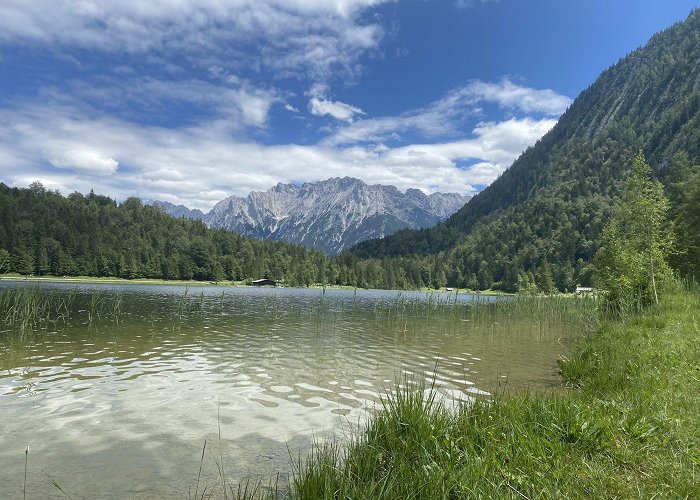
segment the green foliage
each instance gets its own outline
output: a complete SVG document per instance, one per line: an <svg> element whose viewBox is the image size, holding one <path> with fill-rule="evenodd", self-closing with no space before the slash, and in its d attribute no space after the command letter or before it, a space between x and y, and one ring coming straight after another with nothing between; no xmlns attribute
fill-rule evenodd
<svg viewBox="0 0 700 500"><path fill-rule="evenodd" d="M10 270L10 254L5 248L0 248L0 274L3 274Z"/></svg>
<svg viewBox="0 0 700 500"><path fill-rule="evenodd" d="M555 288L551 270L546 258L539 270L536 281L538 289L543 292L548 294L553 292Z"/></svg>
<svg viewBox="0 0 700 500"><path fill-rule="evenodd" d="M401 257L403 266L413 262L429 265L437 258L460 273L447 273L448 286L463 286L450 280L450 276L491 275L494 288L514 290L518 274L528 272L538 273L543 258L547 258L557 289L564 291L576 285L591 285L589 264L601 245L603 228L620 196L620 184L625 176L628 159L641 149L655 169L654 176L668 185L672 182L686 183L689 176L682 174L673 182L671 175L672 158L681 150L696 164L700 158L700 74L700 10L695 9L686 20L654 36L646 46L631 53L607 70L577 98L552 130L519 157L509 169L447 221L433 228L419 231L403 230L382 239L363 242L349 250L357 259L380 258L385 262ZM678 264L684 273L698 272L697 205L685 204L685 220L677 226L689 239Z"/></svg>
<svg viewBox="0 0 700 500"><path fill-rule="evenodd" d="M293 498L428 498L697 498L700 494L698 444L700 440L700 380L697 375L699 299L688 294L669 297L661 308L621 323L609 324L587 339L573 358L561 360L562 372L575 389L564 392L497 397L492 401L477 400L455 412L442 405L435 392L405 383L386 397L382 408L344 448L336 443L318 447L297 472L291 488Z"/></svg>
<svg viewBox="0 0 700 500"><path fill-rule="evenodd" d="M658 290L673 283L673 274L667 263L667 256L671 248L671 235L667 218L669 204L661 184L651 178L651 169L642 155L634 157L631 174L625 183L621 202L603 231L601 248L596 257L597 270L594 279L598 287L608 291L608 299L613 308L619 308L631 298L642 306L658 302Z"/></svg>
<svg viewBox="0 0 700 500"><path fill-rule="evenodd" d="M673 167L668 191L671 202L671 212L674 222L675 247L670 257L671 262L684 276L700 278L700 165L692 166L686 154L679 154L674 157Z"/></svg>
<svg viewBox="0 0 700 500"><path fill-rule="evenodd" d="M209 281L255 279L266 277L284 281L290 285L316 283L323 275L326 267L330 265L329 259L319 252L309 251L300 246L279 242L267 242L250 239L222 230L209 229L199 221L172 218L155 207L145 206L137 198L130 198L119 206L109 198L91 193L86 196L76 192L65 198L56 192L47 191L36 181L27 189L10 188L0 183L0 272L43 275L98 276L128 278L196 279ZM299 277L300 268L304 270L303 277Z"/></svg>

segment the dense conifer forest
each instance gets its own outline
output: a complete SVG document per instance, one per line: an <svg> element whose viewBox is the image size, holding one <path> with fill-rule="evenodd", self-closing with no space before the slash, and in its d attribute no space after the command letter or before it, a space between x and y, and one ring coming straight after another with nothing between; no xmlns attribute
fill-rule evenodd
<svg viewBox="0 0 700 500"><path fill-rule="evenodd" d="M494 287L509 291L534 285L545 291L553 284L559 290L571 289L576 284L589 285L592 270L589 264L600 247L602 230L620 196L620 189L631 169L632 160L641 150L653 169L655 177L663 182L672 204L671 217L678 233L675 265L685 273L698 272L697 235L700 230L692 202L697 182L697 165L700 161L700 12L695 10L686 20L654 36L646 46L635 51L607 70L579 96L551 131L526 152L499 178L447 221L431 229L416 231L405 230L383 239L366 241L349 250L360 259L372 258L416 260L445 273L448 285L478 288Z"/></svg>
<svg viewBox="0 0 700 500"><path fill-rule="evenodd" d="M76 192L66 197L46 189L38 182L27 189L10 188L0 183L0 271L12 271L23 274L141 278L160 278L168 280L241 280L268 277L283 280L294 285L305 285L322 280L322 271L328 260L322 253L308 251L301 246L278 242L259 241L222 230L209 229L200 221L172 218L157 208L143 205L139 199L131 198L119 205L110 198L92 193L85 196Z"/></svg>

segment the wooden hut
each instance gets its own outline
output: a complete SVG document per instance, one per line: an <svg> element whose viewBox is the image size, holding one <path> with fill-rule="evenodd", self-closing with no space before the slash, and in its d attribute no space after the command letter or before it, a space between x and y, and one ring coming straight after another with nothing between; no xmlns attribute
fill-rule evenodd
<svg viewBox="0 0 700 500"><path fill-rule="evenodd" d="M253 286L270 286L274 287L278 285L279 284L275 281L270 279L265 278L261 279L255 280L252 283Z"/></svg>

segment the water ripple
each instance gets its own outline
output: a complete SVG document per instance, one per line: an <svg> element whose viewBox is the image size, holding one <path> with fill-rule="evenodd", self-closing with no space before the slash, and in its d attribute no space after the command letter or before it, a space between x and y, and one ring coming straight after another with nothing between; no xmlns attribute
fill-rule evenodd
<svg viewBox="0 0 700 500"><path fill-rule="evenodd" d="M397 321L388 294L269 290L204 291L203 295L175 287L101 288L103 295L121 294L124 314L119 323L73 324L64 331L42 334L23 346L0 343L0 406L2 413L0 463L11 464L0 472L0 485L22 475L23 450L27 443L47 467L77 478L99 463L114 479L102 478L117 488L120 480L148 470L153 478L167 470L170 477L190 479L197 466L197 455L205 439L216 443L219 425L227 450L228 471L243 473L265 456L281 468L294 442L307 447L310 439L364 418L396 383L435 388L442 400L464 405L477 397L488 397L507 373L509 386L545 383L556 376L554 349L564 330L544 334L533 325L502 322L496 325L462 321L459 317L435 317L409 312ZM180 320L177 313L181 304L190 312ZM93 497L94 489L77 493L78 497ZM126 496L118 488L112 497Z"/></svg>

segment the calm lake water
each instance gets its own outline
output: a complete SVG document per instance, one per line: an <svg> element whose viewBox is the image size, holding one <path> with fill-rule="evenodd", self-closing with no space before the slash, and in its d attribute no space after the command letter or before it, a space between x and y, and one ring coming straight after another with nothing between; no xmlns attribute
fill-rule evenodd
<svg viewBox="0 0 700 500"><path fill-rule="evenodd" d="M206 445L199 488L221 495L220 465L229 481L277 475L284 484L292 471L289 459L305 455L313 438L341 439L364 419L383 393L405 377L415 383L433 384L445 398L467 401L507 388L554 386L558 381L556 361L572 331L570 326L540 324L489 314L471 316L459 305L460 314L438 313L432 306L437 302L471 302L475 296L402 292L301 289L275 289L116 285L41 284L55 294L75 295L76 310L66 326L48 328L22 340L11 340L0 332L0 493L1 498L22 498L26 448L28 444L27 498L65 498L52 479L73 498L185 498L195 491L204 441ZM0 286L19 286L5 281Z"/></svg>

